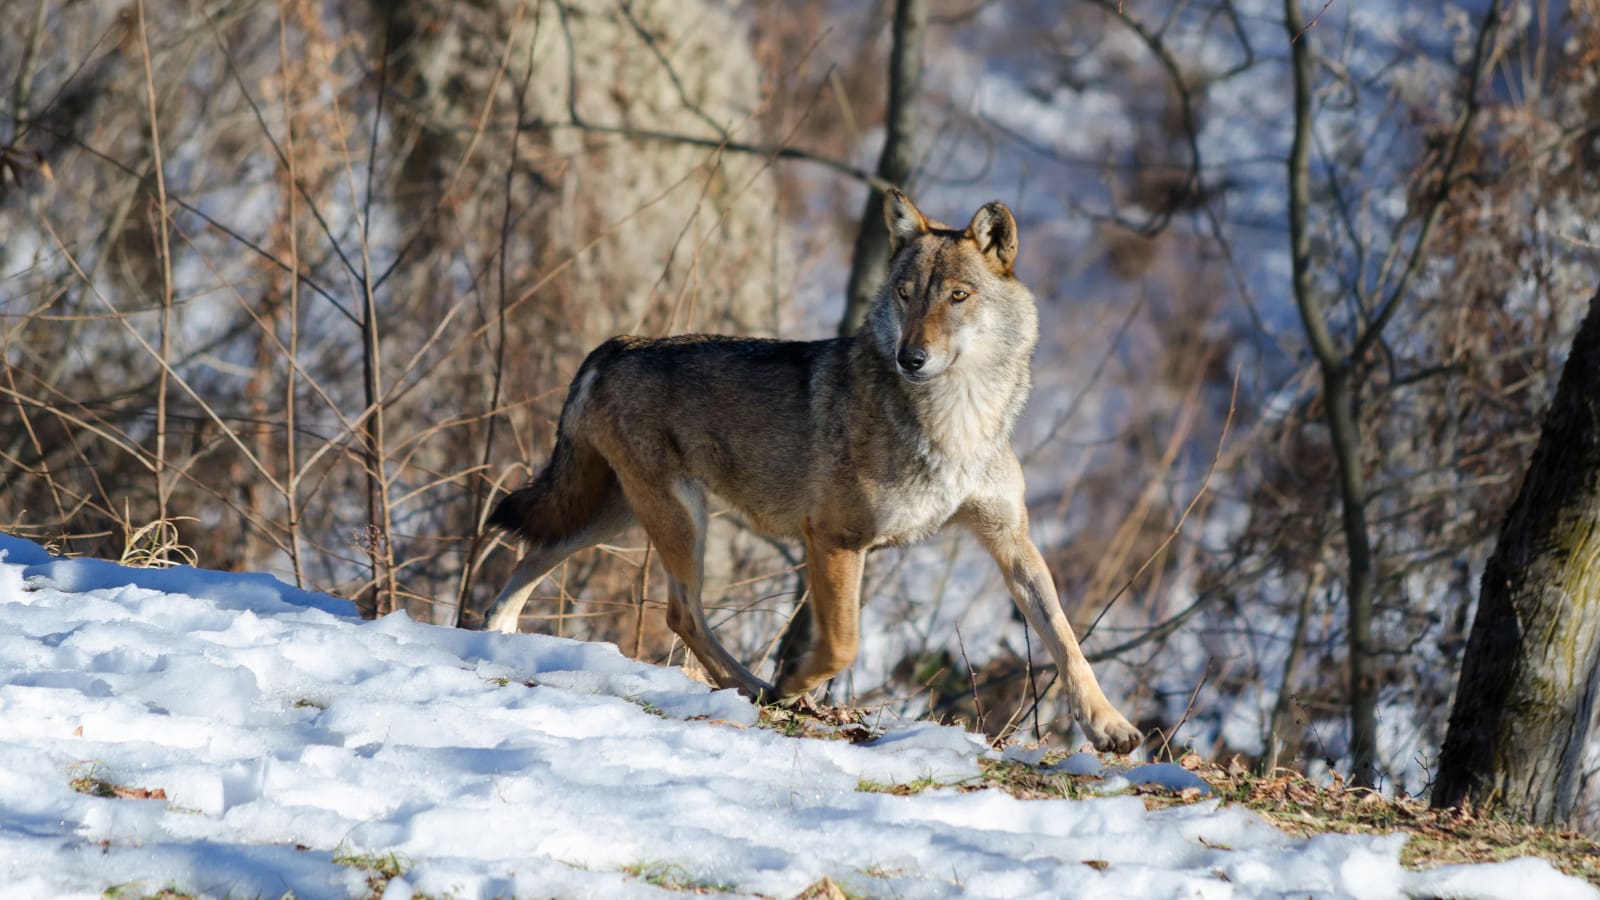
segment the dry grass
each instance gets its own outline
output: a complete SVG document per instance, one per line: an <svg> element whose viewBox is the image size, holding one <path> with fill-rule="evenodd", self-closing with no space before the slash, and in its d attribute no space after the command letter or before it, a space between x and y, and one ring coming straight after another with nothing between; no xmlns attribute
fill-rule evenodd
<svg viewBox="0 0 1600 900"><path fill-rule="evenodd" d="M1328 833L1363 834L1407 833L1411 836L1402 853L1402 865L1417 870L1448 864L1490 862L1525 856L1541 857L1568 874L1600 885L1600 843L1577 833L1527 825L1470 809L1435 810L1416 797L1393 797L1347 785L1336 774L1331 785L1320 785L1298 772L1282 769L1261 776L1236 763L1225 765L1202 761L1192 754L1180 761L1207 781L1226 802L1254 809L1280 830L1298 836Z"/></svg>
<svg viewBox="0 0 1600 900"><path fill-rule="evenodd" d="M182 521L198 521L192 517L176 516L155 520L135 528L129 524L132 518L125 513L123 525L124 535L124 548L119 560L121 565L139 568L163 568L177 565L198 566L198 557L194 549L183 543L177 522Z"/></svg>
<svg viewBox="0 0 1600 900"><path fill-rule="evenodd" d="M392 852L359 854L346 851L334 853L332 863L361 871L366 875L367 891L362 900L378 900L385 895L390 881L403 876L410 866L410 861ZM419 900L430 900L431 895L413 891L410 896Z"/></svg>
<svg viewBox="0 0 1600 900"><path fill-rule="evenodd" d="M1253 809L1276 828L1300 838L1318 834L1409 834L1400 862L1415 871L1448 864L1496 862L1524 856L1541 857L1566 874L1600 885L1600 842L1575 832L1536 827L1469 809L1435 810L1416 797L1393 797L1348 785L1336 774L1327 786L1286 768L1264 775L1250 770L1236 759L1224 764L1211 762L1189 752L1177 762L1203 779L1224 803ZM906 796L945 786L963 791L1002 790L1020 799L1075 799L1096 794L1102 777L1069 775L1051 768L1067 754L1048 755L1040 767L1007 760L981 760L979 777L955 786L924 778L901 784L861 781L857 790ZM809 706L792 709L764 707L760 725L790 736L859 741L878 736L865 725L869 709ZM1177 791L1146 784L1132 789L1151 809L1190 804L1203 798L1198 788Z"/></svg>
<svg viewBox="0 0 1600 900"><path fill-rule="evenodd" d="M122 898L138 898L138 900L196 900L197 895L172 886L162 888L153 893L146 893L138 882L111 885L103 891L102 896L108 900L122 900Z"/></svg>
<svg viewBox="0 0 1600 900"><path fill-rule="evenodd" d="M109 779L104 768L99 763L87 762L74 765L69 771L69 786L75 791L92 796L127 799L147 799L166 800L167 796L164 789L139 787L117 784Z"/></svg>
<svg viewBox="0 0 1600 900"><path fill-rule="evenodd" d="M793 737L805 737L834 740L846 740L852 743L859 743L870 740L880 735L882 731L874 729L867 724L867 718L873 710L863 707L839 706L818 706L806 698L790 706L767 705L760 708L759 726Z"/></svg>
<svg viewBox="0 0 1600 900"><path fill-rule="evenodd" d="M683 893L706 894L729 893L736 889L730 884L696 878L681 866L657 861L650 861L624 866L621 870L626 874L662 889Z"/></svg>
<svg viewBox="0 0 1600 900"><path fill-rule="evenodd" d="M1178 762L1208 783L1224 803L1252 808L1276 828L1298 837L1330 833L1353 834L1409 834L1400 858L1404 867L1420 870L1448 864L1494 862L1525 856L1542 858L1566 873L1600 885L1600 843L1577 833L1536 827L1466 809L1435 810L1416 797L1393 797L1348 785L1337 774L1330 785L1321 785L1300 773L1283 768L1262 776L1234 760L1225 765L1206 761L1191 752ZM1023 799L1082 796L1099 777L1073 776L1010 762L984 763L982 782L973 789L997 788ZM1133 789L1151 809L1193 803L1202 798L1197 788L1177 793L1154 785Z"/></svg>

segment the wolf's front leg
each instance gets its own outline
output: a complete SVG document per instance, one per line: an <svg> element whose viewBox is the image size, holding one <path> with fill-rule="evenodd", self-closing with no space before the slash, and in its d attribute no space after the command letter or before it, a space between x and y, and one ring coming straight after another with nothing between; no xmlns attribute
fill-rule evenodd
<svg viewBox="0 0 1600 900"><path fill-rule="evenodd" d="M1014 600L1032 627L1042 635L1063 679L1074 716L1096 749L1124 753L1132 751L1142 740L1142 734L1106 698L1081 649L1061 606L1051 577L1040 552L1025 533L1000 565Z"/></svg>
<svg viewBox="0 0 1600 900"><path fill-rule="evenodd" d="M815 533L809 520L805 524L808 577L811 589L811 643L804 657L792 663L785 662L778 676L777 693L779 700L789 700L809 691L851 664L856 656L859 644L860 601L859 592L865 554L863 550L837 546L824 534Z"/></svg>
<svg viewBox="0 0 1600 900"><path fill-rule="evenodd" d="M1062 607L1042 555L1027 534L1027 519L1019 497L1016 503L1001 503L965 510L964 521L978 535L997 562L1013 598L1031 627L1042 636L1062 678L1074 717L1097 750L1128 753L1140 744L1143 735L1107 700L1080 648Z"/></svg>

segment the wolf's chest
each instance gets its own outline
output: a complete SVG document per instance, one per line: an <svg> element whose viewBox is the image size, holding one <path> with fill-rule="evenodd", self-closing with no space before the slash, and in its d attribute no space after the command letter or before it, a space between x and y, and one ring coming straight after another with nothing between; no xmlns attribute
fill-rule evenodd
<svg viewBox="0 0 1600 900"><path fill-rule="evenodd" d="M973 492L981 481L981 472L974 467L928 467L916 466L902 478L881 486L872 515L877 547L914 543L932 535L944 526Z"/></svg>

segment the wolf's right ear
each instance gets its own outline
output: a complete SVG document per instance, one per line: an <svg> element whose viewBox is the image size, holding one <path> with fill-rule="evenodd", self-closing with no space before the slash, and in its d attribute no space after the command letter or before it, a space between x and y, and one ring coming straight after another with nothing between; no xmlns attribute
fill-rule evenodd
<svg viewBox="0 0 1600 900"><path fill-rule="evenodd" d="M919 236L930 231L929 221L899 188L891 188L885 193L884 204L885 221L890 235L891 255L895 254L904 246Z"/></svg>

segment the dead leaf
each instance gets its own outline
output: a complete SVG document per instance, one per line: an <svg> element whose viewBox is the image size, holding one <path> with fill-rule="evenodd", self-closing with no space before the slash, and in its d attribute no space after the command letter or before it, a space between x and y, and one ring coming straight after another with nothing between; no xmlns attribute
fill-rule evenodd
<svg viewBox="0 0 1600 900"><path fill-rule="evenodd" d="M795 896L795 900L847 900L847 895L830 877L825 877L811 885Z"/></svg>

